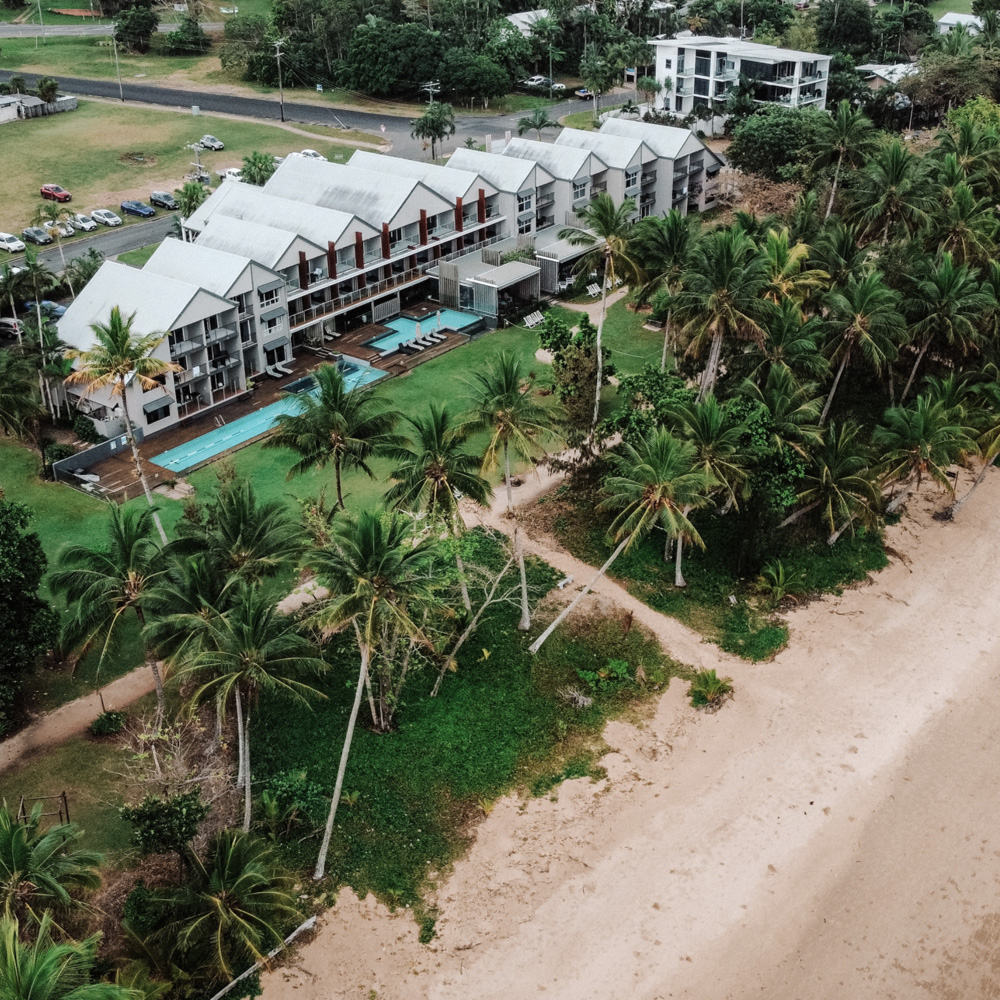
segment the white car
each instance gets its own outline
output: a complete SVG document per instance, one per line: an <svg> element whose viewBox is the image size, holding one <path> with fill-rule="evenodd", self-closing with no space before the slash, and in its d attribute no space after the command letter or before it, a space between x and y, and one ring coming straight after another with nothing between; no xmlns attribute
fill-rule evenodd
<svg viewBox="0 0 1000 1000"><path fill-rule="evenodd" d="M90 232L97 229L96 223L87 215L77 213L71 216L68 221L73 228L79 231L86 232Z"/></svg>
<svg viewBox="0 0 1000 1000"><path fill-rule="evenodd" d="M316 160L327 161L327 157L324 156L317 151L312 149L303 149L298 155Z"/></svg>
<svg viewBox="0 0 1000 1000"><path fill-rule="evenodd" d="M222 181L229 181L242 182L242 170L239 168L229 168L225 170L218 171L218 175Z"/></svg>
<svg viewBox="0 0 1000 1000"><path fill-rule="evenodd" d="M76 231L72 225L67 221L58 221L47 220L42 222L42 226L50 235L62 237L69 237L74 235Z"/></svg>
<svg viewBox="0 0 1000 1000"><path fill-rule="evenodd" d="M0 232L0 249L6 250L9 253L24 251L26 247L24 242L13 234Z"/></svg>
<svg viewBox="0 0 1000 1000"><path fill-rule="evenodd" d="M203 148L215 151L220 151L224 149L224 143L216 137L207 133L199 139L199 143Z"/></svg>
<svg viewBox="0 0 1000 1000"><path fill-rule="evenodd" d="M102 225L113 227L122 225L122 219L117 215L109 210L98 209L90 214L93 221Z"/></svg>

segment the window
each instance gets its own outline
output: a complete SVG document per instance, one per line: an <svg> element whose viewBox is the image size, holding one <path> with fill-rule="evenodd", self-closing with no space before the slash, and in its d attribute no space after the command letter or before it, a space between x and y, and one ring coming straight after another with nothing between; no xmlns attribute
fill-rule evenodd
<svg viewBox="0 0 1000 1000"><path fill-rule="evenodd" d="M170 400L165 399L162 406L151 411L146 411L146 421L147 425L151 425L159 421L168 417L170 413Z"/></svg>
<svg viewBox="0 0 1000 1000"><path fill-rule="evenodd" d="M282 329L282 324L280 316L265 320L264 323L267 333L272 333Z"/></svg>
<svg viewBox="0 0 1000 1000"><path fill-rule="evenodd" d="M628 189L638 186L639 180L639 169L628 169L625 173L625 187Z"/></svg>
<svg viewBox="0 0 1000 1000"><path fill-rule="evenodd" d="M675 110L679 112L683 110L683 100L684 100L682 96L675 96Z"/></svg>
<svg viewBox="0 0 1000 1000"><path fill-rule="evenodd" d="M286 350L284 344L274 349L265 351L266 366L270 367L277 363L283 362L286 357Z"/></svg>
<svg viewBox="0 0 1000 1000"><path fill-rule="evenodd" d="M394 245L402 241L403 237L403 233L401 228L390 230L389 237L390 244Z"/></svg>
<svg viewBox="0 0 1000 1000"><path fill-rule="evenodd" d="M670 69L672 68L672 59L668 58L666 58L664 63L665 69L669 70Z"/></svg>
<svg viewBox="0 0 1000 1000"><path fill-rule="evenodd" d="M587 199L587 180L573 182L573 198L574 202Z"/></svg>
<svg viewBox="0 0 1000 1000"><path fill-rule="evenodd" d="M532 230L532 219L529 218L519 222L518 225L518 234L529 234Z"/></svg>
<svg viewBox="0 0 1000 1000"><path fill-rule="evenodd" d="M220 316L216 314L209 317L205 320L205 324L207 331L213 331L219 328L221 324Z"/></svg>
<svg viewBox="0 0 1000 1000"><path fill-rule="evenodd" d="M694 95L703 97L708 96L709 90L709 80L695 77L694 82Z"/></svg>
<svg viewBox="0 0 1000 1000"><path fill-rule="evenodd" d="M279 290L275 288L276 289L262 290L258 291L258 296L261 307L271 305L277 302L279 298Z"/></svg>
<svg viewBox="0 0 1000 1000"><path fill-rule="evenodd" d="M695 75L707 77L711 75L711 68L712 60L710 51L696 50L695 55Z"/></svg>
<svg viewBox="0 0 1000 1000"><path fill-rule="evenodd" d="M518 212L526 212L532 210L533 197L531 193L518 194Z"/></svg>
<svg viewBox="0 0 1000 1000"><path fill-rule="evenodd" d="M183 329L178 329L176 330L172 330L168 335L168 343L170 347L184 342L185 338Z"/></svg>

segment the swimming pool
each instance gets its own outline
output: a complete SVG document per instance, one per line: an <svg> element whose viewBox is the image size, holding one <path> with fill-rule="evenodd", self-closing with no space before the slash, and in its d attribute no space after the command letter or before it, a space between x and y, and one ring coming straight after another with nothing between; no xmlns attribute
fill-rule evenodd
<svg viewBox="0 0 1000 1000"><path fill-rule="evenodd" d="M190 441L152 457L151 462L173 472L182 473L269 431L273 426L278 415L297 412L298 407L295 396L289 396L245 416L216 428ZM380 370L350 363L342 363L341 367L348 389L371 383L387 374ZM286 385L285 390L298 394L315 389L315 378L306 376Z"/></svg>
<svg viewBox="0 0 1000 1000"><path fill-rule="evenodd" d="M438 313L434 312L419 321L402 316L396 318L385 323L394 332L377 337L364 345L383 352L390 352L398 349L401 345L414 339L417 335L417 328L419 324L421 335L438 331ZM440 328L444 330L461 331L480 322L480 317L444 307L440 312Z"/></svg>

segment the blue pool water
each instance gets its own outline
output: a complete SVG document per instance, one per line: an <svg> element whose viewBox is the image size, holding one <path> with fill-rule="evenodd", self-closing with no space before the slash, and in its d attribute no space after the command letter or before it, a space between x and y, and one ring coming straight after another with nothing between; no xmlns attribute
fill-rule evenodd
<svg viewBox="0 0 1000 1000"><path fill-rule="evenodd" d="M368 342L365 346L381 351L389 351L396 350L402 344L413 340L417 335L417 321L407 317L400 316L383 324L395 331ZM480 317L448 308L440 309L441 325L442 330L461 331L480 322ZM420 330L423 335L437 330L437 313L432 313L419 322Z"/></svg>
<svg viewBox="0 0 1000 1000"><path fill-rule="evenodd" d="M181 473L272 429L277 415L297 412L298 407L294 397L287 397L206 433L186 443L152 457L151 462L174 472ZM347 387L351 388L373 382L387 374L377 369L345 363L342 368ZM297 393L315 388L315 381L308 376L287 385L285 389Z"/></svg>

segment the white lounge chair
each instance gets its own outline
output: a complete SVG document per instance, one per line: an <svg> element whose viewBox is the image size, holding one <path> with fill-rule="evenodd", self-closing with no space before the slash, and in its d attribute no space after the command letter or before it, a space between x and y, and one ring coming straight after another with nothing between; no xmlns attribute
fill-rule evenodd
<svg viewBox="0 0 1000 1000"><path fill-rule="evenodd" d="M275 363L274 368L279 372L284 375L293 375L293 370L287 367L285 363L281 362L282 363Z"/></svg>
<svg viewBox="0 0 1000 1000"><path fill-rule="evenodd" d="M284 375L275 370L275 368L271 366L267 366L265 369L267 375L271 377L276 379L280 379L284 377Z"/></svg>
<svg viewBox="0 0 1000 1000"><path fill-rule="evenodd" d="M592 297L597 297L601 295L601 289L598 284L594 283L587 286L587 293Z"/></svg>

